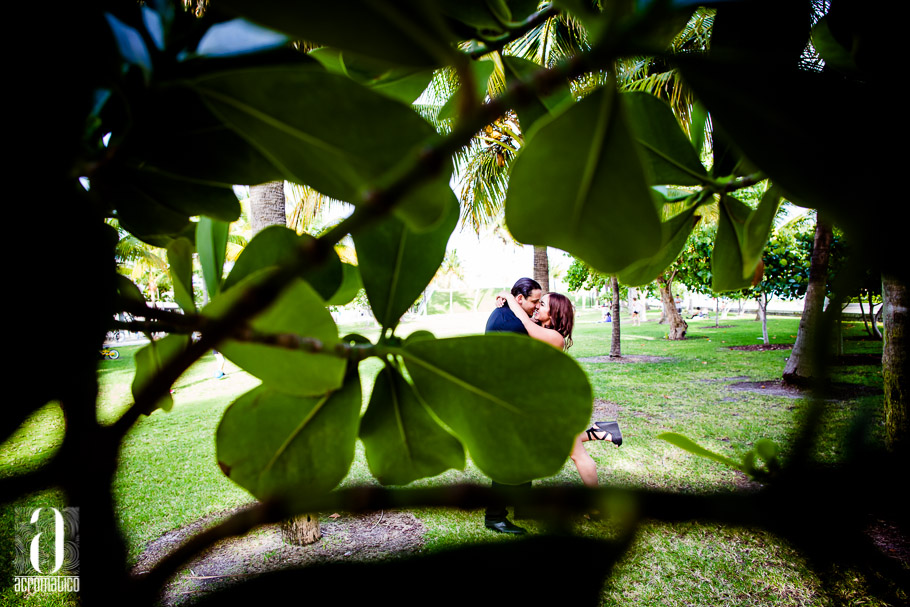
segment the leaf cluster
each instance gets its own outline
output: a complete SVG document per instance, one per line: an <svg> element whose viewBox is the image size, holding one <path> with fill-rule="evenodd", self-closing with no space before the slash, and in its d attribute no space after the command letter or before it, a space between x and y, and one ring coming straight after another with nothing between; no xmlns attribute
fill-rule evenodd
<svg viewBox="0 0 910 607"><path fill-rule="evenodd" d="M892 175L893 154L879 141L897 113L879 93L885 74L856 40L875 40L854 1L837 5L810 31L803 3L719 3L707 52L671 48L695 10L689 2L602 3L567 0L545 6L526 0L422 0L283 3L276 0L222 0L198 17L165 0L135 4L62 7L44 32L61 52L15 84L41 99L67 98L56 111L29 115L20 122L41 131L17 139L40 141L40 166L61 244L80 234L91 274L84 280L97 296L60 351L69 364L4 414L3 437L8 436L31 410L54 398L63 403L68 432L58 456L44 468L14 483L19 491L56 483L77 500L90 496L98 562L87 564L85 588L102 588L101 575L115 575L116 590L151 597L149 586L179 564L175 555L141 582L127 578L109 496L119 445L139 417L173 406L169 388L190 365L214 346L263 382L230 406L217 431L218 460L226 474L268 505L284 502L284 512L298 512L336 486L347 472L358 436L365 442L370 469L383 484L403 484L462 465L468 455L493 479L514 484L550 474L561 466L590 415L593 392L575 361L542 343L512 335L436 339L422 332L405 338L396 334L401 317L426 288L441 263L459 212L449 185L451 158L487 127L514 110L524 139L490 135L491 149L515 154L505 198L505 217L511 233L522 242L565 249L601 273L617 274L625 285L647 284L678 258L705 207L716 203L719 216L710 257L712 290L739 290L754 283L781 196L830 214L860 249L875 248L884 264L898 260L896 221L880 226L875 213L855 213L857 200L885 206L882 174ZM324 196L354 204L352 215L315 239L278 228L261 232L224 277L228 225L241 211L231 186L282 180L306 184ZM139 353L133 404L113 425L103 426L94 418L96 352L115 312L139 317L143 330L170 333ZM547 68L501 56L507 83L502 94L491 99L480 93L481 64L561 10L585 31L585 44L573 55ZM138 239L165 249L180 315L148 307L135 286L115 275L109 218ZM611 71L620 59L652 54L678 71L700 105L684 130L667 103L645 92L623 92ZM442 134L410 105L439 69L455 70L461 83L450 106L452 126ZM374 344L358 335L341 336L325 306L351 300L362 285L382 332ZM384 366L362 418L358 362L376 356ZM798 60L811 37L832 71L802 71ZM192 292L192 255L198 255L210 303L199 310ZM357 250L358 268L340 261L333 246L350 234ZM754 209L737 197L767 177L772 183ZM48 298L35 304L39 317L53 317L60 298ZM576 101L571 82L605 83ZM701 163L708 115L712 126L710 162ZM39 251L29 267L34 281L48 256ZM537 360L546 373L528 374L525 360ZM89 178L90 192L77 187L78 176ZM75 282L65 275L59 286L65 293Z"/></svg>

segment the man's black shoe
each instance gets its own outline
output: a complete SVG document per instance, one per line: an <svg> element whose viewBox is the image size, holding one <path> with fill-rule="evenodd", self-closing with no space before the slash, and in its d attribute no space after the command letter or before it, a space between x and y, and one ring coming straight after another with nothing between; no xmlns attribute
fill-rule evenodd
<svg viewBox="0 0 910 607"><path fill-rule="evenodd" d="M485 527L493 531L500 533L514 534L519 535L525 534L528 532L523 528L515 525L505 518L501 520L485 520Z"/></svg>

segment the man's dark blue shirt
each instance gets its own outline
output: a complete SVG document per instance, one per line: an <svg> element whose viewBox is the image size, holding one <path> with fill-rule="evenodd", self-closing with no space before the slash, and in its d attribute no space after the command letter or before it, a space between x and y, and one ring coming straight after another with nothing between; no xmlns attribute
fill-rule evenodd
<svg viewBox="0 0 910 607"><path fill-rule="evenodd" d="M484 333L505 332L509 332L527 335L528 333L523 324L508 306L503 306L494 310L488 319Z"/></svg>

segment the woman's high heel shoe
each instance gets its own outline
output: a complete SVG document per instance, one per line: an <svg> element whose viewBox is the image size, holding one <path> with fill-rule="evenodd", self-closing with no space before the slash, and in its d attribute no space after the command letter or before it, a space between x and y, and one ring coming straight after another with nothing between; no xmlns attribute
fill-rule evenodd
<svg viewBox="0 0 910 607"><path fill-rule="evenodd" d="M622 435L619 427L618 422L613 421L611 422L594 422L592 427L585 431L589 440L606 440L607 435L611 437L611 442L620 447L622 443ZM602 437L597 436L597 433L607 433Z"/></svg>

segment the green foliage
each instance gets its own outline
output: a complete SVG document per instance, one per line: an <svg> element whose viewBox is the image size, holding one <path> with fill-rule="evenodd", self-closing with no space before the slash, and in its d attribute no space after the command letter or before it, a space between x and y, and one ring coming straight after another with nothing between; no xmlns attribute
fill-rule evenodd
<svg viewBox="0 0 910 607"><path fill-rule="evenodd" d="M218 428L216 439L219 466L226 475L262 500L279 496L302 500L313 493L332 489L347 473L353 459L361 403L360 380L354 373L340 389L320 396L305 397L279 392L265 385L255 388L238 399L227 409Z"/></svg>
<svg viewBox="0 0 910 607"><path fill-rule="evenodd" d="M368 408L361 421L360 436L364 443L370 470L374 476L384 484L403 485L420 478L435 476L451 468L462 469L465 464L465 454L461 443L433 419L427 405L423 403L413 387L394 366L386 365L376 380Z"/></svg>
<svg viewBox="0 0 910 607"><path fill-rule="evenodd" d="M231 360L279 391L301 396L322 394L341 385L345 365L342 359L319 353L273 345L229 339L218 348ZM267 334L304 335L317 340L326 348L330 348L338 341L337 328L319 295L305 282L297 280L263 313L250 322L250 329ZM270 271L263 270L249 276L232 289L215 298L201 313L216 320L245 295L243 287L255 285L268 279Z"/></svg>
<svg viewBox="0 0 910 607"><path fill-rule="evenodd" d="M660 221L655 203L647 187L647 179L634 145L622 104L614 87L607 86L576 104L529 136L526 148L514 163L506 203L506 221L512 234L523 243L555 246L574 253L600 272L613 273L646 256L653 255L660 238ZM605 240L611 247L601 246Z"/></svg>
<svg viewBox="0 0 910 607"><path fill-rule="evenodd" d="M189 342L187 337L180 335L172 335L150 343L136 353L136 371L132 385L132 391L134 398L142 392L160 372L164 365L185 350ZM169 394L165 394L156 402L155 407L168 411L173 407L173 397Z"/></svg>
<svg viewBox="0 0 910 607"><path fill-rule="evenodd" d="M315 239L307 235L298 235L293 231L283 226L268 226L257 234L244 249L224 282L223 290L227 290L251 274L262 269L291 263L300 248L304 248ZM344 268L338 256L333 251L321 265L303 269L298 276L307 282L324 299L329 300L341 287L343 282Z"/></svg>
<svg viewBox="0 0 910 607"><path fill-rule="evenodd" d="M779 448L773 441L763 438L756 441L754 448L744 452L741 463L702 447L690 439L678 433L668 432L661 434L657 437L695 455L712 460L744 473L754 480L771 480L774 474L780 470L781 465L778 459ZM764 462L763 466L756 465L758 457Z"/></svg>
<svg viewBox="0 0 910 607"><path fill-rule="evenodd" d="M172 241L168 246L167 253L174 290L175 299L185 312L192 313L196 311L192 281L192 259L193 247L191 242L185 238L179 238Z"/></svg>
<svg viewBox="0 0 910 607"><path fill-rule="evenodd" d="M221 290L223 275L223 268L230 224L203 216L199 220L196 230L196 245L207 291L212 298Z"/></svg>
<svg viewBox="0 0 910 607"><path fill-rule="evenodd" d="M611 80L575 103L565 92L566 83L601 83L620 61L665 48L676 39L692 10L690 2L607 3L604 13L578 0L536 9L534 2L493 0L330 3L227 0L199 19L162 0L102 10L99 4L69 7L42 32L55 53L12 87L40 99L68 98L58 111L30 114L19 122L43 131L14 139L41 142L40 165L55 218L69 232L54 243L57 254L79 233L91 268L85 282L96 301L62 349L68 367L46 381L9 416L13 427L44 402L60 399L70 426L56 464L21 482L24 488L58 484L74 498L88 495L99 547L84 587L102 588L96 572L118 576L112 584L128 603L154 587L127 579L109 496L115 454L140 415L171 406L169 387L194 360L214 346L264 383L232 404L217 431L219 458L230 477L260 498L286 499L284 516L326 496L346 475L356 438L360 397L356 362L374 355L390 366L369 414L370 464L384 482L404 483L461 463L456 440L485 474L506 483L520 483L559 470L591 412L592 390L585 372L563 353L519 335L402 340L394 330L438 269L456 220L447 164L478 132L512 112L535 124L519 147L510 178L500 175L509 229L523 242L561 247L601 272L625 274L636 283L664 270L693 229L698 208L720 201L717 235L696 238L710 249L710 283L716 291L750 286L779 201L776 189L753 210L740 192L768 178L801 203L822 209L846 228L857 249L876 248L883 263L901 259L895 221L879 226L880 213L856 213L856 203L887 204L882 188L893 153L877 139L893 131L894 112L879 96L881 73L843 44L860 35L849 16L826 20L815 35L840 77L794 69L810 35L805 3L721 3L709 53L664 53L659 60L679 69L713 124L710 171L700 164L702 120L695 120L693 145L664 103L638 93L624 97ZM454 71L466 83L481 81L488 66L469 67L480 54L498 60L502 50L564 10L588 30L574 57L547 69L506 60L509 89L493 100L463 91L453 103L451 132L442 136L408 104L433 67ZM273 230L254 242L223 284L227 224L241 211L230 186L292 179L356 207L352 215L315 240ZM176 298L187 313L194 309L189 258L196 249L211 302L198 316L142 308L133 289L113 277L113 243L103 218L112 218L139 240L169 249ZM170 334L139 353L131 406L108 428L91 418L96 351L114 313L128 310ZM374 343L342 339L325 305L351 298L358 274L339 263L333 247L349 234L355 240L362 283L383 330ZM406 437L424 429L447 443L442 457L422 449L402 449L402 426ZM651 187L684 185L698 191L668 202ZM292 39L329 47L310 56L284 44ZM36 281L47 258L38 255L29 270ZM37 317L60 312L39 301ZM74 179L87 175L92 191L83 192ZM170 561L152 574L166 580ZM529 373L530 360L546 371ZM757 458L773 455L756 445Z"/></svg>
<svg viewBox="0 0 910 607"><path fill-rule="evenodd" d="M515 335L504 334L433 340L410 340L403 348L394 350L403 360L420 397L434 413L464 443L474 462L485 474L502 483L517 484L551 474L562 466L575 438L589 421L593 397L585 374L574 361L546 344ZM545 374L526 374L528 360L548 370Z"/></svg>
<svg viewBox="0 0 910 607"><path fill-rule="evenodd" d="M375 316L384 329L394 329L400 318L414 302L429 284L443 260L448 239L457 222L457 206L450 190L447 194L447 211L443 222L437 227L425 233L417 233L395 217L389 217L369 232L355 235L354 240L358 252L362 279Z"/></svg>

